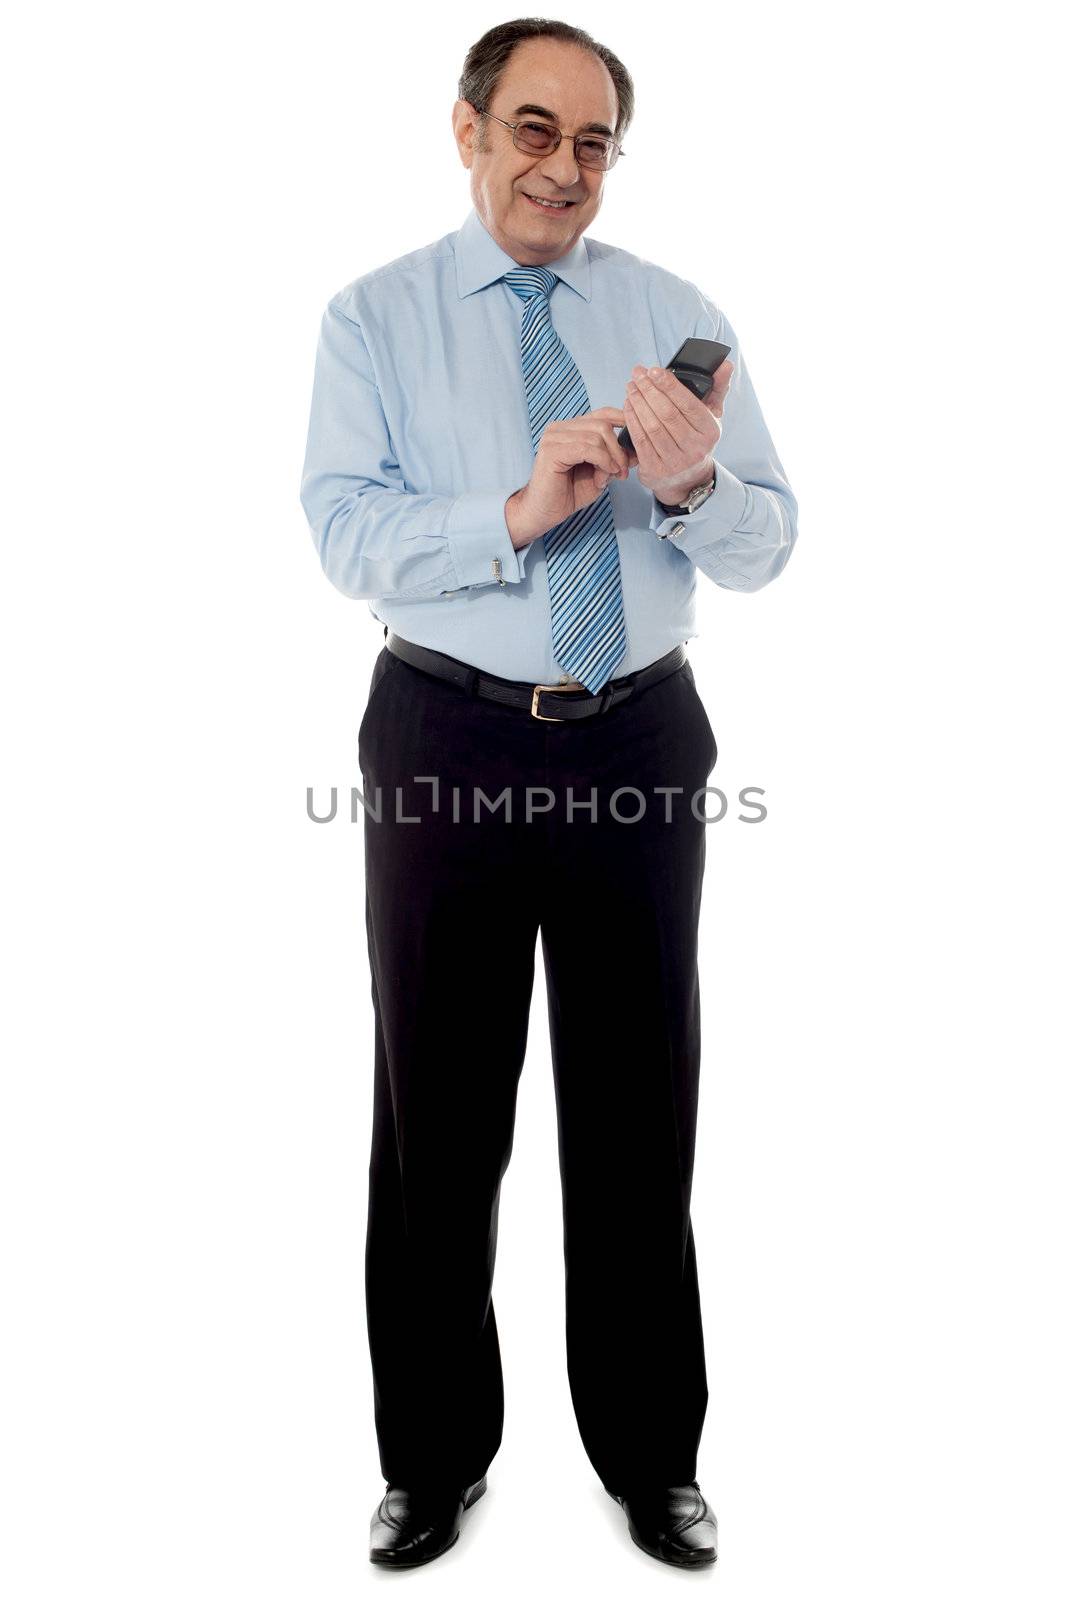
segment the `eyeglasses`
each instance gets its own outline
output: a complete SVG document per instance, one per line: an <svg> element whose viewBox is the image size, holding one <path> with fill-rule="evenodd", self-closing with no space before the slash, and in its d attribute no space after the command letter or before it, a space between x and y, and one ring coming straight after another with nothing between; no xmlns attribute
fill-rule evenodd
<svg viewBox="0 0 1065 1600"><path fill-rule="evenodd" d="M526 152L543 156L556 150L564 137L573 139L575 158L579 164L597 170L609 170L623 152L613 138L596 134L564 135L555 127L532 121L513 123L473 106L478 114L491 117L511 129L514 143L517 148Z"/></svg>

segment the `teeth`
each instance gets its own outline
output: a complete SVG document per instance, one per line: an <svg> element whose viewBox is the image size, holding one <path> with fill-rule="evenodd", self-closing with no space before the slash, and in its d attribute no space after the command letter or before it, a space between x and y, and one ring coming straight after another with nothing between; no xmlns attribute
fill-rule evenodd
<svg viewBox="0 0 1065 1600"><path fill-rule="evenodd" d="M566 202L553 202L530 196L529 198L539 205L552 209L561 209L565 207Z"/></svg>

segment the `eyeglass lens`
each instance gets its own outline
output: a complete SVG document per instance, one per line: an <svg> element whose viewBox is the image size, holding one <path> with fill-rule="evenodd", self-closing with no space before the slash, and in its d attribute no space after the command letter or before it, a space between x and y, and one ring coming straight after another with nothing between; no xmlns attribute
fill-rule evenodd
<svg viewBox="0 0 1065 1600"><path fill-rule="evenodd" d="M610 166L614 149L612 141L592 135L582 135L575 142L575 156L579 163L590 167L605 168ZM541 124L526 122L519 124L515 130L515 140L519 147L529 153L544 153L556 145L556 131Z"/></svg>

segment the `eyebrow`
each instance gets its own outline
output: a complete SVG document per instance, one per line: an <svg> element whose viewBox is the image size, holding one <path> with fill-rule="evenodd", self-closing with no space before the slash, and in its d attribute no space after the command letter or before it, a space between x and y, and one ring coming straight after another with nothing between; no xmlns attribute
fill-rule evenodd
<svg viewBox="0 0 1065 1600"><path fill-rule="evenodd" d="M558 117L556 113L541 106L533 104L523 104L513 109L512 116L520 116L526 114L534 114L558 122ZM603 124L596 122L589 122L582 125L581 131L598 133L608 137L614 138L613 129Z"/></svg>

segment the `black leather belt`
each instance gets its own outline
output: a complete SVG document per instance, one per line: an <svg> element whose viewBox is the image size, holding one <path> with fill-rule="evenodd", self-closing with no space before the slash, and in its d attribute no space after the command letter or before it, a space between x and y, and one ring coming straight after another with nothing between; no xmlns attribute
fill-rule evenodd
<svg viewBox="0 0 1065 1600"><path fill-rule="evenodd" d="M386 647L400 659L412 666L485 698L529 712L538 720L552 721L573 720L599 715L681 668L686 660L686 645L682 643L646 667L624 677L610 680L599 693L591 693L581 684L535 684L495 676L450 656L404 639L386 628Z"/></svg>

